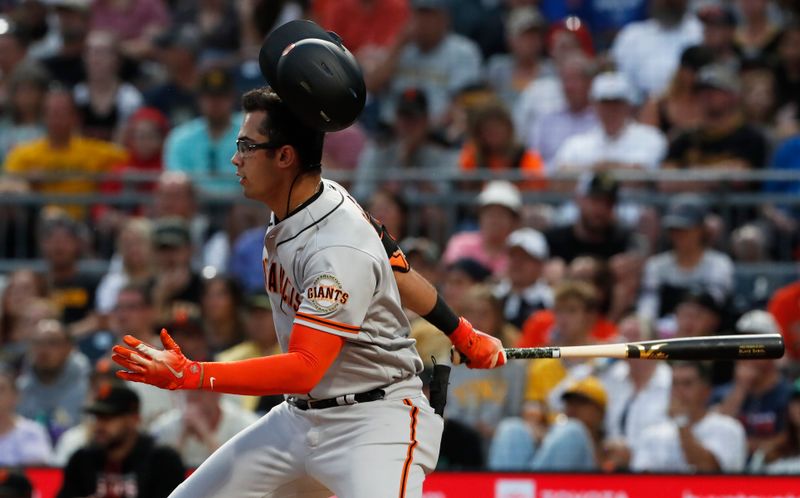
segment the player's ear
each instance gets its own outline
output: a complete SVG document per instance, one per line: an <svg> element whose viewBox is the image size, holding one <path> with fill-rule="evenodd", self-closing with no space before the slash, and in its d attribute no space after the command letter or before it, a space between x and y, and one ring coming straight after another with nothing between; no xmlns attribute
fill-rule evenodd
<svg viewBox="0 0 800 498"><path fill-rule="evenodd" d="M290 145L286 145L277 150L277 160L279 167L284 168L290 167L295 164L295 162L300 160L299 159L296 149Z"/></svg>

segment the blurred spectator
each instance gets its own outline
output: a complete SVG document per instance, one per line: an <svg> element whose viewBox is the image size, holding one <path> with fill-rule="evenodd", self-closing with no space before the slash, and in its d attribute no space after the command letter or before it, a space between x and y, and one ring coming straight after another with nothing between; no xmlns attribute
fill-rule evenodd
<svg viewBox="0 0 800 498"><path fill-rule="evenodd" d="M577 257L583 255L591 255L606 259L633 249L635 242L634 235L617 221L614 211L618 196L619 184L609 172L588 172L580 176L575 192L575 200L578 210L578 216L573 224L555 227L545 233L550 251L554 258L558 258L568 264Z"/></svg>
<svg viewBox="0 0 800 498"><path fill-rule="evenodd" d="M82 405L85 401L88 390L89 363L85 356L74 349L73 341L66 328L57 320L45 319L37 324L31 335L29 354L17 382L19 392L18 413L43 425L48 431L52 441L56 442L63 432L80 422Z"/></svg>
<svg viewBox="0 0 800 498"><path fill-rule="evenodd" d="M800 120L800 21L795 20L784 26L780 39L775 67L775 91L777 99L778 107L782 111L793 117L795 121Z"/></svg>
<svg viewBox="0 0 800 498"><path fill-rule="evenodd" d="M615 322L626 314L631 309L630 305L626 306L622 303L616 303L616 288L619 284L620 275L615 275L612 271L614 260L621 256L616 256L609 261L593 256L579 256L572 261L567 268L565 279L572 281L581 281L592 285L597 295L597 308L599 316L592 331L593 339L605 341L612 339L616 333L616 327ZM639 272L633 271L634 278L638 277Z"/></svg>
<svg viewBox="0 0 800 498"><path fill-rule="evenodd" d="M587 471L599 470L604 417L607 403L607 392L597 377L586 377L570 384L565 390L562 396L565 407L566 420L553 424L541 442L534 439L531 430L522 419L512 418L502 421L493 440L489 455L489 469L496 470Z"/></svg>
<svg viewBox="0 0 800 498"><path fill-rule="evenodd" d="M7 498L34 498L32 484L25 474L20 471L10 471L4 468L0 473L0 496Z"/></svg>
<svg viewBox="0 0 800 498"><path fill-rule="evenodd" d="M368 137L364 128L358 121L343 130L329 133L326 133L323 147L321 163L325 165L326 171L334 172L341 171L353 172L358 166L360 156L366 146ZM345 187L349 189L351 184L348 182Z"/></svg>
<svg viewBox="0 0 800 498"><path fill-rule="evenodd" d="M112 262L108 272L104 275L97 287L95 303L96 310L103 315L109 312L116 306L119 290L127 285L142 285L151 281L155 276L154 272L153 241L153 228L151 222L144 218L131 218L123 225L116 242L116 254L118 259Z"/></svg>
<svg viewBox="0 0 800 498"><path fill-rule="evenodd" d="M451 147L460 147L466 141L469 127L469 119L474 110L495 101L497 97L493 90L486 84L480 82L471 84L458 90L452 98L446 111L443 123L434 131L435 139Z"/></svg>
<svg viewBox="0 0 800 498"><path fill-rule="evenodd" d="M260 206L247 202L232 202L225 213L223 226L212 234L202 247L202 267L205 272L229 273L229 267L231 263L231 254L232 248L241 234L254 227L262 229L269 223L269 213Z"/></svg>
<svg viewBox="0 0 800 498"><path fill-rule="evenodd" d="M798 474L800 470L800 380L794 382L785 413L786 426L780 438L770 447L755 452L750 463L750 470L756 473L779 474Z"/></svg>
<svg viewBox="0 0 800 498"><path fill-rule="evenodd" d="M771 447L784 429L786 422L784 418L793 387L789 380L779 369L779 360L736 361L734 381L718 388L714 394L718 404L716 408L720 413L736 418L742 423L747 434L749 455L757 450ZM773 317L768 312L760 310L752 310L742 316L736 323L736 332L743 334L779 334L778 326Z"/></svg>
<svg viewBox="0 0 800 498"><path fill-rule="evenodd" d="M695 288L685 292L679 298L675 307L675 336L681 338L699 337L716 335L721 332L725 316L725 309L720 301L707 291ZM670 331L659 330L662 335L672 335Z"/></svg>
<svg viewBox="0 0 800 498"><path fill-rule="evenodd" d="M18 65L26 58L29 40L26 34L21 27L12 24L2 33L0 33L0 107L5 107L9 99L9 88L11 76Z"/></svg>
<svg viewBox="0 0 800 498"><path fill-rule="evenodd" d="M768 144L764 136L751 125L743 121L740 96L741 88L738 76L722 66L711 65L704 68L699 72L695 86L701 105L703 118L699 128L681 133L670 143L663 167L677 169L712 168L721 168L727 171L760 169L765 166ZM706 191L718 189L718 184L714 182L676 182L662 184L663 189L671 191L701 190ZM727 184L740 189L749 183L738 181L732 181Z"/></svg>
<svg viewBox="0 0 800 498"><path fill-rule="evenodd" d="M263 272L253 271L253 269L263 265L263 242L266 230L266 224L244 231L233 243L227 271L229 275L235 278L246 294L264 290L264 277Z"/></svg>
<svg viewBox="0 0 800 498"><path fill-rule="evenodd" d="M94 416L94 420L90 444L80 449L71 456L64 470L64 480L57 498L76 498L89 496L107 498L121 496L146 496L156 498L166 498L185 477L185 468L178 454L170 448L157 445L152 438L140 432L139 397L135 392L121 384L109 384L100 387L95 400L86 408L86 412Z"/></svg>
<svg viewBox="0 0 800 498"><path fill-rule="evenodd" d="M695 85L698 71L713 61L713 54L706 47L696 45L684 49L681 55L679 65L674 73L670 83L663 94L651 96L641 109L639 119L642 123L657 127L670 139L674 138L680 133L693 128L701 123L702 118L700 96L695 90Z"/></svg>
<svg viewBox="0 0 800 498"><path fill-rule="evenodd" d="M413 12L405 30L398 38L383 61L365 75L368 89L373 92L386 91L387 101L382 102L381 116L387 122L391 122L395 114L394 104L402 92L411 87L421 88L429 98L431 122L440 124L448 103L456 91L480 79L481 63L481 54L476 44L463 36L452 33L449 28L449 0L412 0Z"/></svg>
<svg viewBox="0 0 800 498"><path fill-rule="evenodd" d="M114 164L125 160L126 154L124 150L110 143L81 136L79 130L79 114L72 96L68 90L56 88L49 90L45 98L44 109L44 118L47 135L40 139L20 144L11 151L5 159L4 169L8 173L27 180L35 191L50 194L90 194L96 192L96 182L84 176L108 172ZM80 217L85 210L78 206L69 206L68 210L73 217ZM46 179L46 174L60 173L67 176L62 178Z"/></svg>
<svg viewBox="0 0 800 498"><path fill-rule="evenodd" d="M201 75L199 93L200 117L174 128L167 137L164 153L164 160L166 168L171 171L181 171L197 176L199 188L212 192L239 192L239 187L229 161L236 151L236 140L241 117L233 112L234 101L233 81L230 75L223 69L210 69Z"/></svg>
<svg viewBox="0 0 800 498"><path fill-rule="evenodd" d="M242 342L245 333L242 312L242 302L243 298L241 290L236 281L231 278L223 276L216 276L205 281L203 285L203 291L201 297L201 304L202 320L205 327L207 337L212 354L228 349Z"/></svg>
<svg viewBox="0 0 800 498"><path fill-rule="evenodd" d="M657 169L666 151L666 139L656 128L635 122L632 117L635 101L633 97L634 91L623 74L610 72L598 75L593 81L590 93L599 124L586 132L574 135L563 142L559 148L553 161L556 171L563 172L592 170L599 171L621 169L639 169L652 170Z"/></svg>
<svg viewBox="0 0 800 498"><path fill-rule="evenodd" d="M766 64L754 64L745 65L739 70L742 84L742 110L746 121L757 128L769 141L771 147L778 140L783 138L782 134L795 130L797 125L783 115L779 121L777 113L777 102L774 89L775 83L774 73Z"/></svg>
<svg viewBox="0 0 800 498"><path fill-rule="evenodd" d="M384 180L382 176L409 170L416 170L422 173L430 173L432 180L438 174L452 173L456 168L457 158L455 152L432 140L432 134L427 95L420 89L408 88L399 95L391 137L373 139L369 141L360 155L356 178L352 191L358 199L368 199L378 186L396 191L401 189L445 191L448 185L444 182L421 182L414 184L398 184L389 179Z"/></svg>
<svg viewBox="0 0 800 498"><path fill-rule="evenodd" d="M636 90L646 97L660 94L666 88L671 77L678 65L680 55L686 47L699 43L702 37L702 28L696 17L687 10L688 0L651 0L650 5L650 19L631 23L622 28L614 41L610 53L620 72L626 75Z"/></svg>
<svg viewBox="0 0 800 498"><path fill-rule="evenodd" d="M395 239L400 240L406 236L407 225L408 207L402 197L385 189L379 189L370 197L368 203L366 204L367 212L378 220L385 226L388 231Z"/></svg>
<svg viewBox="0 0 800 498"><path fill-rule="evenodd" d="M258 292L248 295L245 299L244 328L247 340L215 355L215 361L235 361L277 354L281 352L272 315L272 309L269 297L262 287ZM282 402L285 398L281 395L273 395L269 396L236 396L243 408L261 414L265 413Z"/></svg>
<svg viewBox="0 0 800 498"><path fill-rule="evenodd" d="M41 276L28 269L20 269L10 273L7 278L7 282L0 298L0 363L7 363L16 364L26 349L28 338L24 334L29 328L25 321L25 313L29 306L38 298L44 297L46 292L45 283Z"/></svg>
<svg viewBox="0 0 800 498"><path fill-rule="evenodd" d="M154 228L153 240L155 249L156 270L153 291L153 299L158 315L162 319L173 316L174 309L186 306L192 309L198 309L203 289L203 282L199 274L193 271L191 265L192 249L189 230L187 223L179 218L172 217L158 219Z"/></svg>
<svg viewBox="0 0 800 498"><path fill-rule="evenodd" d="M94 31L88 34L84 54L86 70L86 80L76 85L74 89L74 98L82 117L82 131L86 136L108 141L116 141L119 137L121 127L143 103L143 98L140 92L131 84L121 81L120 76L121 56L114 32Z"/></svg>
<svg viewBox="0 0 800 498"><path fill-rule="evenodd" d="M185 172L171 172L167 171L160 175L154 191L152 210L150 217L155 219L169 217L174 217L182 219L188 224L193 251L192 265L198 268L202 265L202 250L211 235L211 230L209 218L200 212L197 193L193 179Z"/></svg>
<svg viewBox="0 0 800 498"><path fill-rule="evenodd" d="M477 108L469 119L469 138L461 150L459 161L459 165L462 171L488 170L497 172L512 171L518 171L523 174L525 179L543 177L544 167L542 159L537 151L528 149L517 142L511 114L499 101ZM540 183L533 181L522 181L521 186L531 188L542 188Z"/></svg>
<svg viewBox="0 0 800 498"><path fill-rule="evenodd" d="M552 75L555 71L553 65L545 58L544 39L547 26L547 22L538 10L532 6L514 8L509 14L506 29L506 41L510 54L496 54L487 60L487 81L504 103L508 109L514 109L523 90L535 79L544 76Z"/></svg>
<svg viewBox="0 0 800 498"><path fill-rule="evenodd" d="M627 469L630 462L630 446L640 440L645 429L649 426L667 421L672 377L670 366L665 362L635 359L636 360L614 362L601 377L608 394L608 407L605 421L606 451L612 462L612 468L616 470ZM649 321L634 314L630 314L619 322L619 332L625 341L639 341L651 339L652 326Z"/></svg>
<svg viewBox="0 0 800 498"><path fill-rule="evenodd" d="M101 30L116 33L120 40L122 52L127 56L138 59L149 55L152 48L152 43L154 38L169 27L170 17L167 7L162 0L99 0L91 3L91 30Z"/></svg>
<svg viewBox="0 0 800 498"><path fill-rule="evenodd" d="M178 126L188 122L199 115L196 88L199 80L198 59L201 48L200 35L196 29L186 25L178 29L172 29L162 34L156 41L156 58L166 73L166 81L151 87L144 93L146 105L154 107L164 114L173 126Z"/></svg>
<svg viewBox="0 0 800 498"><path fill-rule="evenodd" d="M774 21L769 14L770 0L738 0L736 4L741 15L741 22L736 31L736 41L746 59L771 59L776 52L780 35L780 27Z"/></svg>
<svg viewBox="0 0 800 498"><path fill-rule="evenodd" d="M519 416L521 408L522 396L525 390L525 369L522 363L509 363L504 368L495 370L455 369L451 372L449 389L450 395L447 406L448 418L459 421L477 430L488 443L501 419L510 416ZM490 287L479 285L467 290L462 301L464 317L478 329L500 339L505 347L511 347L518 339L519 331L504 320L499 301L493 296Z"/></svg>
<svg viewBox="0 0 800 498"><path fill-rule="evenodd" d="M725 67L734 73L740 69L742 54L736 42L735 34L738 21L737 16L732 7L725 4L708 4L701 7L696 11L696 15L703 25L703 37L702 46L707 47L714 55L714 64Z"/></svg>
<svg viewBox="0 0 800 498"><path fill-rule="evenodd" d="M553 163L556 153L564 142L571 137L588 131L598 125L598 122L594 107L590 105L589 93L594 73L594 64L582 54L574 54L564 59L559 66L559 82L565 103L563 107L547 112L538 112L533 115L533 120L528 119L524 121L518 131L529 147L539 152L545 164L546 173L552 173L555 167ZM539 106L544 104L531 102L531 105ZM535 96L533 92L527 95L531 98ZM519 106L525 106L527 102L521 102Z"/></svg>
<svg viewBox="0 0 800 498"><path fill-rule="evenodd" d="M21 309L16 320L17 335L22 339L18 342L4 344L0 351L0 361L7 364L17 372L21 371L23 366L29 355L31 337L39 321L46 319L51 319L55 320L59 318L59 311L50 299L46 297L33 297L26 300L25 306Z"/></svg>
<svg viewBox="0 0 800 498"><path fill-rule="evenodd" d="M18 144L32 141L40 138L46 133L42 122L44 97L49 81L49 75L40 65L33 63L19 64L10 76L8 90L8 100L6 108L0 121L0 161L4 160L8 153Z"/></svg>
<svg viewBox="0 0 800 498"><path fill-rule="evenodd" d="M239 18L233 0L202 0L198 2L179 2L174 14L171 30L179 30L184 26L196 27L199 31L202 50L200 57L201 63L215 63L230 64L230 58L235 56L240 44L240 31Z"/></svg>
<svg viewBox="0 0 800 498"><path fill-rule="evenodd" d="M80 268L79 263L85 252L88 241L88 232L86 226L73 220L63 213L57 213L53 215L45 215L41 222L39 233L40 251L47 265L45 276L48 286L49 297L60 311L62 321L70 327L70 331L78 337L95 330L101 325L94 310L95 297L98 280L94 275Z"/></svg>
<svg viewBox="0 0 800 498"><path fill-rule="evenodd" d="M776 291L793 280L794 274L767 274L757 271L735 271L734 276L734 289L732 295L732 303L733 310L737 315L753 309L764 309ZM751 265L768 264L771 259L769 253L770 243L764 229L755 224L748 224L735 229L731 235L731 253L736 263Z"/></svg>
<svg viewBox="0 0 800 498"><path fill-rule="evenodd" d="M9 370L3 368L0 372L0 466L6 467L47 465L51 463L53 449L48 434L41 425L16 413L17 403L19 394L15 382L15 375ZM0 490L0 497L4 495Z"/></svg>
<svg viewBox="0 0 800 498"><path fill-rule="evenodd" d="M722 472L729 473L742 472L747 456L747 444L744 430L738 421L730 417L708 410L708 404L711 394L710 368L702 362L675 362L672 367L672 381L670 415L673 419L648 427L633 445L632 470L649 472L716 473Z"/></svg>
<svg viewBox="0 0 800 498"><path fill-rule="evenodd" d="M442 273L438 265L440 255L439 248L434 242L429 239L421 237L410 237L400 241L399 245L405 254L409 265L437 288L441 285ZM409 309L405 311L409 314Z"/></svg>
<svg viewBox="0 0 800 498"><path fill-rule="evenodd" d="M72 88L80 82L86 80L86 72L84 56L87 36L90 30L91 19L90 6L91 1L81 0L59 0L50 3L54 7L58 30L56 41L47 51L41 60L44 65L55 80L66 87ZM50 31L55 30L52 25Z"/></svg>
<svg viewBox="0 0 800 498"><path fill-rule="evenodd" d="M546 37L546 42L547 52L553 61L559 64L567 57L576 53L580 53L589 58L593 58L596 54L592 37L587 25L574 17L567 17L551 24Z"/></svg>
<svg viewBox="0 0 800 498"><path fill-rule="evenodd" d="M705 202L700 196L693 194L682 194L672 198L662 222L664 228L668 231L672 249L652 256L645 263L641 295L638 306L640 312L645 316L651 318L664 317L672 312L685 291L692 288L700 288L708 292L719 302L725 301L733 289L734 266L731 260L728 256L709 247L706 224L707 206Z"/></svg>
<svg viewBox="0 0 800 498"><path fill-rule="evenodd" d="M544 264L550 256L546 240L540 232L530 228L520 228L511 233L507 240L509 263L509 270L506 275L497 286L494 291L503 306L503 313L506 320L517 327L521 327L530 314L535 311L552 307L553 298L551 289L543 277Z"/></svg>
<svg viewBox="0 0 800 498"><path fill-rule="evenodd" d="M479 231L457 233L450 238L443 256L443 262L448 265L462 258L472 258L491 269L496 276L502 276L506 270L508 263L508 257L506 253L506 239L518 224L522 201L519 191L513 184L505 181L492 181L485 186L477 198L479 207L478 218Z"/></svg>
<svg viewBox="0 0 800 498"><path fill-rule="evenodd" d="M235 404L224 400L219 393L200 390L193 390L182 393L185 397L183 406L172 410L159 417L153 424L150 430L158 443L174 448L179 454L184 463L191 468L199 467L217 448L258 419L256 415Z"/></svg>
<svg viewBox="0 0 800 498"><path fill-rule="evenodd" d="M316 16L316 21L327 30L337 33L351 52L364 64L381 55L395 43L398 37L402 36L410 17L409 0L336 0L325 2L312 2L312 8Z"/></svg>

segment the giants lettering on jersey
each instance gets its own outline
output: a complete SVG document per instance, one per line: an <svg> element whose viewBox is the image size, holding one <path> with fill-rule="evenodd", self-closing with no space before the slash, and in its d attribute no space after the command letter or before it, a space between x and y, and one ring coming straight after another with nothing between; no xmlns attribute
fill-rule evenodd
<svg viewBox="0 0 800 498"><path fill-rule="evenodd" d="M272 262L267 273L267 291L273 293L278 293L284 303L295 311L297 311L301 303L301 294L296 291L291 283L285 270L278 263ZM267 262L264 261L265 267Z"/></svg>

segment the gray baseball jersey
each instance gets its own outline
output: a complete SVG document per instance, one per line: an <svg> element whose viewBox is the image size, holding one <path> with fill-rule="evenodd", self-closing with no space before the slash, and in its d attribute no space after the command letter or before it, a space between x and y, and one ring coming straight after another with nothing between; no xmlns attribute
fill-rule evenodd
<svg viewBox="0 0 800 498"><path fill-rule="evenodd" d="M271 223L265 238L264 271L280 345L286 351L294 323L347 338L342 350L319 384L310 392L311 398L324 399L384 388L385 399L322 409L302 410L285 402L223 445L175 490L170 498L325 498L334 493L341 498L421 498L424 477L436 467L444 420L435 413L422 393L418 372L423 367L409 334L409 325L401 307L399 294L390 264L378 235L357 203L336 183L323 180L322 190L286 219Z"/></svg>

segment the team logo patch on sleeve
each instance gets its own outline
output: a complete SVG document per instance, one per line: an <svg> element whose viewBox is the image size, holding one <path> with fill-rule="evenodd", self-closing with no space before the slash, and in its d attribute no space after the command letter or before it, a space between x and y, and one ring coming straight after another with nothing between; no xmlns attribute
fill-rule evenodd
<svg viewBox="0 0 800 498"><path fill-rule="evenodd" d="M323 313L329 313L335 311L341 305L346 304L349 298L349 294L343 290L340 282L333 274L322 274L315 279L312 286L307 289L306 294L309 301L315 309Z"/></svg>

